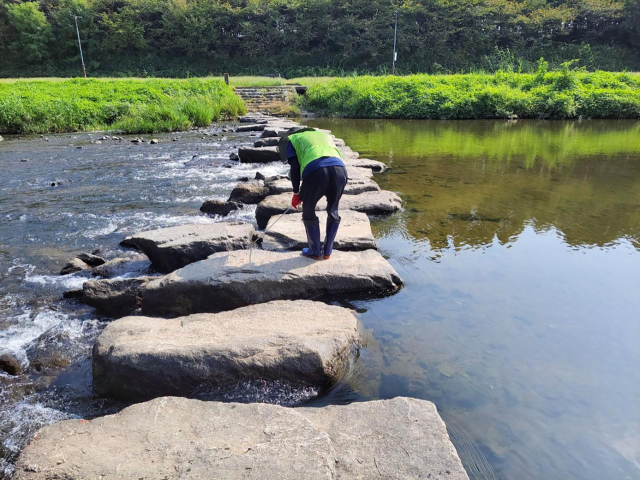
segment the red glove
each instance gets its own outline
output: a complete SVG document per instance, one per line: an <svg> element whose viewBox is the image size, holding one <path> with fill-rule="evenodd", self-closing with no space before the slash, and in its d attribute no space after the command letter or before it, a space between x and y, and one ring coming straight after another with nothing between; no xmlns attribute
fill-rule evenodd
<svg viewBox="0 0 640 480"><path fill-rule="evenodd" d="M298 207L301 203L301 201L299 193L294 193L292 197L291 204L293 208L297 209Z"/></svg>

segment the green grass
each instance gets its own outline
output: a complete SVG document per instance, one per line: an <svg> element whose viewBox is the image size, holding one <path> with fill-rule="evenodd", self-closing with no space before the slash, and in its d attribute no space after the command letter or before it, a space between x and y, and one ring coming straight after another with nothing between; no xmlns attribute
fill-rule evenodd
<svg viewBox="0 0 640 480"><path fill-rule="evenodd" d="M367 76L336 79L311 85L301 103L304 108L320 115L356 118L460 119L497 118L530 118L553 119L576 118L640 118L640 76L636 74L600 72L590 73L570 70L568 64L559 72L548 72L542 64L538 74L524 74L501 72L494 74L416 75L403 77L387 76L374 77Z"/></svg>
<svg viewBox="0 0 640 480"><path fill-rule="evenodd" d="M245 105L222 80L209 78L177 80L169 79L130 79L49 79L4 81L0 82L0 133L53 133L103 129L120 131L126 133L147 133L182 130L209 125L213 121L235 117L246 112Z"/></svg>

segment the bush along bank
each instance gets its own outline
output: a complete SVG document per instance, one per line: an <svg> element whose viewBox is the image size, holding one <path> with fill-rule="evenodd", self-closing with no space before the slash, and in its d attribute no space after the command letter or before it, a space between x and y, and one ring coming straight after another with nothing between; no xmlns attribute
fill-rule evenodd
<svg viewBox="0 0 640 480"><path fill-rule="evenodd" d="M233 93L232 89L218 79L188 79L184 80L154 79L72 79L64 81L50 80L29 80L0 83L0 133L56 133L102 129L116 130L125 133L147 133L182 130L209 125L213 121L235 117L247 112L243 101Z"/></svg>
<svg viewBox="0 0 640 480"><path fill-rule="evenodd" d="M571 70L566 63L561 71L547 72L546 65L541 61L537 74L523 74L504 72L493 74L431 75L418 75L403 77L360 77L337 79L328 83L311 86L302 102L303 107L320 115L359 118L456 119L500 118L568 119L573 118L640 118L640 74L598 72L592 73Z"/></svg>

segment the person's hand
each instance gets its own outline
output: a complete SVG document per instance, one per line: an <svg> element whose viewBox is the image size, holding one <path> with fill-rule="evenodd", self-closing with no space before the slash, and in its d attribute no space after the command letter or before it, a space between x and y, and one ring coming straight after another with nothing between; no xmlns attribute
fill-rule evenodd
<svg viewBox="0 0 640 480"><path fill-rule="evenodd" d="M301 203L301 201L299 193L294 193L292 197L291 204L293 208L297 209L298 207Z"/></svg>

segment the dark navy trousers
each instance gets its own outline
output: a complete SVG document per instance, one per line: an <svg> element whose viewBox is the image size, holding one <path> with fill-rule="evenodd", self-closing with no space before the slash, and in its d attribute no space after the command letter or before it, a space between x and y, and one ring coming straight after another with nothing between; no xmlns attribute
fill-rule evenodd
<svg viewBox="0 0 640 480"><path fill-rule="evenodd" d="M303 220L313 220L317 219L315 211L318 201L326 195L327 201L328 222L332 219L336 222L340 222L340 217L338 212L339 202L345 188L348 179L346 167L341 166L330 166L318 168L304 177L300 191L300 197L303 203Z"/></svg>

